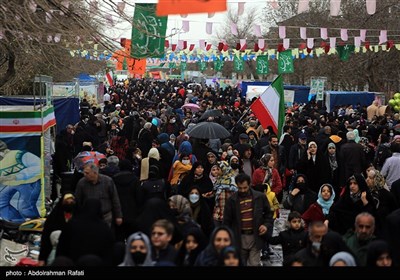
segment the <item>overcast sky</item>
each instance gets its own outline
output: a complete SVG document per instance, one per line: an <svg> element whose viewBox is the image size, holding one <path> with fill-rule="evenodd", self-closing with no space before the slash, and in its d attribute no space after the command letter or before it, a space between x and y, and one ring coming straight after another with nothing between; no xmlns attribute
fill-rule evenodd
<svg viewBox="0 0 400 280"><path fill-rule="evenodd" d="M208 18L208 14L190 14L185 18L183 18L179 15L171 15L168 17L167 36L177 32L172 29L176 28L180 29L182 26L182 21L186 20L190 21L189 28L191 29L186 33L183 32L172 37L173 43L177 43L178 39L188 41L188 43L198 43L198 40L203 39L208 40L212 38L221 24L226 20L226 12L221 13L216 13L212 18ZM131 25L125 21L116 25L113 29L108 32L112 38L131 38ZM238 2L245 2L245 10L251 7L260 7L259 12L266 6L267 0L228 0L228 9L231 8L235 11L237 11ZM157 0L127 0L125 1L131 4L138 3L157 3ZM213 22L213 35L208 35L206 32L206 21ZM125 14L133 16L134 8L127 4L125 8Z"/></svg>

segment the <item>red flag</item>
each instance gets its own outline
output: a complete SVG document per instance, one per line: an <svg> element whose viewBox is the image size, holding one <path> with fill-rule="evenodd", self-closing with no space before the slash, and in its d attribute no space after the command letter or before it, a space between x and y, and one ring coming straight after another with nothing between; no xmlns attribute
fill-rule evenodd
<svg viewBox="0 0 400 280"><path fill-rule="evenodd" d="M247 47L247 44L244 44L240 50L243 51L245 51Z"/></svg>
<svg viewBox="0 0 400 280"><path fill-rule="evenodd" d="M165 48L169 48L169 40L165 40Z"/></svg>
<svg viewBox="0 0 400 280"><path fill-rule="evenodd" d="M259 51L259 48L258 43L255 43L254 47L254 51L257 52Z"/></svg>
<svg viewBox="0 0 400 280"><path fill-rule="evenodd" d="M327 54L330 50L330 47L327 43L324 48L325 53Z"/></svg>
<svg viewBox="0 0 400 280"><path fill-rule="evenodd" d="M187 41L183 41L183 49L187 49Z"/></svg>
<svg viewBox="0 0 400 280"><path fill-rule="evenodd" d="M207 51L211 49L212 45L213 44L208 44L207 43L206 48Z"/></svg>
<svg viewBox="0 0 400 280"><path fill-rule="evenodd" d="M277 48L278 52L282 52L285 51L285 48L284 48L282 43L279 43L278 46L278 50Z"/></svg>
<svg viewBox="0 0 400 280"><path fill-rule="evenodd" d="M172 44L172 51L175 51L177 46L177 44Z"/></svg>
<svg viewBox="0 0 400 280"><path fill-rule="evenodd" d="M223 49L225 51L227 51L229 48L230 47L226 44L224 44Z"/></svg>
<svg viewBox="0 0 400 280"><path fill-rule="evenodd" d="M240 48L240 43L237 43L236 48L236 50L240 50L241 46Z"/></svg>
<svg viewBox="0 0 400 280"><path fill-rule="evenodd" d="M394 45L394 44L393 40L388 40L387 43L387 49L391 49Z"/></svg>
<svg viewBox="0 0 400 280"><path fill-rule="evenodd" d="M189 51L193 51L195 47L195 44L190 44Z"/></svg>
<svg viewBox="0 0 400 280"><path fill-rule="evenodd" d="M224 46L224 45L221 41L218 45L218 50L221 51L223 50Z"/></svg>
<svg viewBox="0 0 400 280"><path fill-rule="evenodd" d="M370 42L369 41L365 41L365 46L367 50L370 50Z"/></svg>
<svg viewBox="0 0 400 280"><path fill-rule="evenodd" d="M302 43L300 43L299 48L301 50L305 49L306 47L306 43L304 42Z"/></svg>

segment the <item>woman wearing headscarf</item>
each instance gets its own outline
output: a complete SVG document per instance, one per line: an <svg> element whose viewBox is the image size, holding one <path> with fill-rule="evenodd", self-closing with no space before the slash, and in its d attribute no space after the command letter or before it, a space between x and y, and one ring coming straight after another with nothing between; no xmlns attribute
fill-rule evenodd
<svg viewBox="0 0 400 280"><path fill-rule="evenodd" d="M392 193L385 188L386 183L384 178L382 174L371 165L366 172L367 175L366 180L367 186L368 186L374 201L376 207L375 234L379 236L382 234L383 226L385 220L388 215L399 207L395 197Z"/></svg>
<svg viewBox="0 0 400 280"><path fill-rule="evenodd" d="M317 194L311 190L308 186L307 176L303 174L298 174L295 179L294 189L289 192L286 200L283 202L283 206L287 209L289 209L292 211L296 211L302 214L308 209L311 204L315 202L317 198Z"/></svg>
<svg viewBox="0 0 400 280"><path fill-rule="evenodd" d="M224 161L219 163L220 173L214 185L212 192L207 193L202 196L209 197L215 197L215 205L213 211L213 216L214 222L216 226L221 225L223 220L224 209L226 202L233 193L237 192L237 187L235 181L234 174L231 167L227 162Z"/></svg>
<svg viewBox="0 0 400 280"><path fill-rule="evenodd" d="M322 160L321 176L320 177L322 182L331 184L334 189L335 193L339 194L340 193L339 174L340 165L339 154L336 145L332 142L328 144L327 149L323 155ZM337 195L336 200L339 199Z"/></svg>
<svg viewBox="0 0 400 280"><path fill-rule="evenodd" d="M153 266L154 264L151 257L151 244L149 238L143 232L137 232L130 235L127 240L126 245L124 260L119 266Z"/></svg>
<svg viewBox="0 0 400 280"><path fill-rule="evenodd" d="M332 256L329 262L329 266L334 266L332 267L341 266L357 266L356 262L353 256L349 252L341 251Z"/></svg>
<svg viewBox="0 0 400 280"><path fill-rule="evenodd" d="M111 265L112 261L112 257L115 239L111 229L108 224L104 221L101 209L101 202L97 199L87 199L80 212L75 215L68 223L62 232L59 239L59 243L57 247L56 256L63 256L71 258L75 262L82 256L90 254L96 255L102 259L104 265Z"/></svg>
<svg viewBox="0 0 400 280"><path fill-rule="evenodd" d="M371 242L368 246L367 253L367 267L389 267L394 265L392 258L391 248L390 248L388 243L386 241L382 240L376 240Z"/></svg>
<svg viewBox="0 0 400 280"><path fill-rule="evenodd" d="M234 246L235 243L232 231L226 226L220 226L215 228L210 238L209 243L205 249L200 253L195 262L195 266L216 266L219 264L219 260L222 249L228 246Z"/></svg>
<svg viewBox="0 0 400 280"><path fill-rule="evenodd" d="M181 195L174 195L170 197L168 201L171 211L177 220L179 225L180 225L182 232L182 234L185 234L189 229L193 227L197 227L200 228L200 226L193 220L192 215L192 211L190 205L189 200L184 197Z"/></svg>
<svg viewBox="0 0 400 280"><path fill-rule="evenodd" d="M353 174L347 181L343 195L340 198L330 209L329 222L329 227L341 234L345 234L348 230L352 228L354 224L356 216L362 212L368 212L373 215L375 215L376 211L375 203L364 178L361 174Z"/></svg>
<svg viewBox="0 0 400 280"><path fill-rule="evenodd" d="M189 229L184 236L183 243L177 255L176 264L179 266L189 267L193 266L198 256L204 249L207 245L207 239L201 229L195 227Z"/></svg>
<svg viewBox="0 0 400 280"><path fill-rule="evenodd" d="M252 183L255 189L263 192L267 189L261 185L266 184L270 186L272 192L274 192L277 196L282 190L282 184L278 170L274 166L275 160L272 154L267 153L262 156L260 162L263 164L253 172Z"/></svg>
<svg viewBox="0 0 400 280"><path fill-rule="evenodd" d="M321 184L322 168L322 154L318 151L316 142L312 141L308 145L308 150L298 162L298 167L297 172L306 175L308 179L308 187L316 193L318 191Z"/></svg>
<svg viewBox="0 0 400 280"><path fill-rule="evenodd" d="M320 188L318 194L318 198L316 202L310 205L310 207L302 214L302 218L305 222L305 228L307 228L309 224L315 221L321 221L323 222L328 219L330 209L333 204L335 196L335 192L331 184L323 184Z"/></svg>
<svg viewBox="0 0 400 280"><path fill-rule="evenodd" d="M212 190L213 186L213 185L210 178L206 172L205 174L205 170L203 165L202 162L197 161L193 165L188 175L183 178L179 186L178 187L178 194L180 194L184 196L187 196L190 190L191 186L198 186L199 189L201 194L206 193Z"/></svg>
<svg viewBox="0 0 400 280"><path fill-rule="evenodd" d="M208 238L212 232L214 228L214 226L211 209L208 204L208 201L202 195L198 186L195 185L190 188L190 190L188 194L188 198L192 212L192 217L195 222L200 225L201 228Z"/></svg>

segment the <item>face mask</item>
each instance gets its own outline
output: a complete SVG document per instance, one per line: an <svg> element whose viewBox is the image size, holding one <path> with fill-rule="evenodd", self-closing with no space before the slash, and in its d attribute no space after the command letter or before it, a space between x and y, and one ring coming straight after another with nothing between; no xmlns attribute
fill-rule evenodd
<svg viewBox="0 0 400 280"><path fill-rule="evenodd" d="M390 137L393 137L394 135L394 133L392 132L390 132Z"/></svg>
<svg viewBox="0 0 400 280"><path fill-rule="evenodd" d="M232 170L233 169L238 169L239 168L239 164L237 163L231 163Z"/></svg>
<svg viewBox="0 0 400 280"><path fill-rule="evenodd" d="M373 169L371 170L369 170L368 173L368 177L373 178L376 174L375 170Z"/></svg>
<svg viewBox="0 0 400 280"><path fill-rule="evenodd" d="M233 151L232 150L228 150L227 152L228 156L232 156L233 155Z"/></svg>
<svg viewBox="0 0 400 280"><path fill-rule="evenodd" d="M182 162L185 166L186 165L190 164L190 160L182 160Z"/></svg>
<svg viewBox="0 0 400 280"><path fill-rule="evenodd" d="M135 157L139 160L141 160L142 157L140 155L136 154Z"/></svg>
<svg viewBox="0 0 400 280"><path fill-rule="evenodd" d="M195 194L190 194L189 197L190 202L193 203L193 204L198 202L199 200L199 195L194 193Z"/></svg>
<svg viewBox="0 0 400 280"><path fill-rule="evenodd" d="M72 135L76 134L75 133L75 131L73 130L69 133Z"/></svg>
<svg viewBox="0 0 400 280"><path fill-rule="evenodd" d="M131 254L132 260L134 261L136 265L140 265L144 263L146 256L146 254L139 251L132 253Z"/></svg>
<svg viewBox="0 0 400 280"><path fill-rule="evenodd" d="M84 122L87 123L89 119L87 117L86 119L85 117Z"/></svg>
<svg viewBox="0 0 400 280"><path fill-rule="evenodd" d="M301 183L296 183L296 187L301 190L304 189L305 189L305 185L307 185L303 182L299 182Z"/></svg>
<svg viewBox="0 0 400 280"><path fill-rule="evenodd" d="M312 249L315 251L319 252L320 251L321 243L319 242L312 242Z"/></svg>
<svg viewBox="0 0 400 280"><path fill-rule="evenodd" d="M63 204L62 207L63 211L69 213L73 212L75 205L74 203L70 204Z"/></svg>
<svg viewBox="0 0 400 280"><path fill-rule="evenodd" d="M176 120L175 119L171 119L170 122L171 124L172 122L172 124L176 122Z"/></svg>

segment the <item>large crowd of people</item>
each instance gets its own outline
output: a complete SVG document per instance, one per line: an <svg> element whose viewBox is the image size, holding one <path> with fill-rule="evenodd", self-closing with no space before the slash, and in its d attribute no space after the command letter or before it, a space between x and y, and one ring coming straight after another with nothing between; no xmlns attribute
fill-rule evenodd
<svg viewBox="0 0 400 280"><path fill-rule="evenodd" d="M282 244L283 266L398 266L400 259L400 151L399 114L370 115L365 107L344 104L329 112L319 103L296 104L286 109L284 126L281 135L270 126L262 127L257 117L248 109L250 102L243 97L240 87L196 85L190 88L187 82L176 80L159 81L130 79L106 88L103 107L92 107L85 99L80 103L81 119L77 124L70 124L56 138L53 168L55 177L74 169L73 177L66 183L62 183L61 194L53 187L52 197L59 201L47 219L42 237L39 260L41 265L58 266L69 265L144 266L260 266L270 253L269 245ZM217 122L229 131L231 136L224 139L201 139L190 137L186 131L201 122ZM287 229L273 236L274 221L282 208L289 209ZM98 161L91 158L92 152L104 155ZM88 160L82 164L83 153L88 153ZM191 102L199 106L183 106Z"/></svg>

